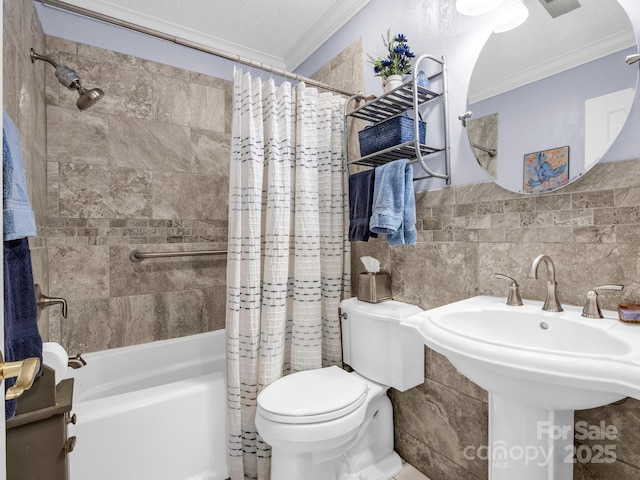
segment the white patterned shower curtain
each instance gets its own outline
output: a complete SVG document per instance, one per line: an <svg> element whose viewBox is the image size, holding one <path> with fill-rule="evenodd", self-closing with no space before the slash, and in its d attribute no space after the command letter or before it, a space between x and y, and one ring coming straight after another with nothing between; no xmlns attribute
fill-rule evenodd
<svg viewBox="0 0 640 480"><path fill-rule="evenodd" d="M342 361L338 306L341 298L350 296L350 256L348 239L346 173L342 150L344 99L329 93L321 93L302 84L294 88L287 81L277 88L272 79L265 82L237 69L234 76L232 140L230 180L226 326L227 358L228 447L232 480L269 479L270 449L257 435L255 425L256 398L261 389L288 373L338 364Z"/></svg>

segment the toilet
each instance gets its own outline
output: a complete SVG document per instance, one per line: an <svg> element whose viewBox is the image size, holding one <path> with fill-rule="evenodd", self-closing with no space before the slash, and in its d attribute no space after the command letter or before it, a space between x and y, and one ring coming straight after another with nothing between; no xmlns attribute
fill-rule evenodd
<svg viewBox="0 0 640 480"><path fill-rule="evenodd" d="M424 383L424 345L421 338L402 324L403 320L422 311L418 306L394 301L372 304L351 298L341 302L343 361L355 370L350 373L336 366L294 373L275 381L260 393L257 400L256 425L259 435L272 447L271 480L387 480L399 473L402 467L400 458L393 448L393 414L391 402L385 393L390 386L402 391Z"/></svg>

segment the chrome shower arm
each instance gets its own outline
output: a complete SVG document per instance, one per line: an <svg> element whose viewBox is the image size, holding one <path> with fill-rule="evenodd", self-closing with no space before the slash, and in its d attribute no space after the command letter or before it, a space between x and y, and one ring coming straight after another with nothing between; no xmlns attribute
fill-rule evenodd
<svg viewBox="0 0 640 480"><path fill-rule="evenodd" d="M47 62L57 69L59 65L53 60L50 57L36 53L32 47L30 50L30 54L31 62L34 63L36 59L37 60L42 60Z"/></svg>
<svg viewBox="0 0 640 480"><path fill-rule="evenodd" d="M80 110L84 110L92 106L104 96L104 92L98 88L93 88L88 90L82 86L80 78L76 71L65 65L60 65L48 56L38 54L31 47L30 54L32 64L37 60L42 60L52 65L55 69L55 76L61 84L71 90L77 91L79 95L76 105Z"/></svg>

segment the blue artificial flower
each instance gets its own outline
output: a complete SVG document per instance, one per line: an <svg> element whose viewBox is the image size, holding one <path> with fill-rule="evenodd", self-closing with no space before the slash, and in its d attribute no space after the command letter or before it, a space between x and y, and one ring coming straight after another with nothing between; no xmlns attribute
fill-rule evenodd
<svg viewBox="0 0 640 480"><path fill-rule="evenodd" d="M385 36L381 37L387 53L385 59L368 55L369 61L374 68L374 74L385 79L392 75L402 75L411 73L411 63L410 59L416 56L411 52L405 35L400 33L392 37L389 28Z"/></svg>

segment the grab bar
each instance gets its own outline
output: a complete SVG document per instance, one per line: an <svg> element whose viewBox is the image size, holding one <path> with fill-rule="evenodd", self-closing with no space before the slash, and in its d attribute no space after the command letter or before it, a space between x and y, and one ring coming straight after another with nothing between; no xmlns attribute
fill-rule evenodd
<svg viewBox="0 0 640 480"><path fill-rule="evenodd" d="M492 148L484 147L478 144L472 142L472 146L486 153L491 157L495 157L497 154L497 150Z"/></svg>
<svg viewBox="0 0 640 480"><path fill-rule="evenodd" d="M171 252L141 252L137 250L133 250L130 255L131 262L140 262L145 259L152 258L164 258L171 257L192 256L215 255L227 255L227 250L209 250L193 251Z"/></svg>

